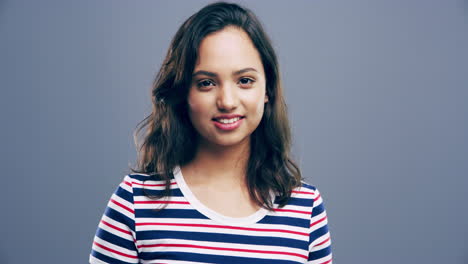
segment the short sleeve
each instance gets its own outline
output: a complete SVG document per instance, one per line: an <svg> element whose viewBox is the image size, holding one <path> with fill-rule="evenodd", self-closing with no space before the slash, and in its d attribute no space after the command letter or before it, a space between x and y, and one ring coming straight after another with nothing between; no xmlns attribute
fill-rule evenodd
<svg viewBox="0 0 468 264"><path fill-rule="evenodd" d="M328 223L327 216L325 208L322 197L317 188L314 193L314 199L312 213L310 223L309 253L308 259L307 263L312 264L331 264L332 262L331 242L330 233L328 227Z"/></svg>
<svg viewBox="0 0 468 264"><path fill-rule="evenodd" d="M97 263L101 264L104 263L122 264L135 263L139 263L138 253L136 245L134 204L132 182L131 178L127 175L117 189L112 195L99 224L95 235L89 260L90 264Z"/></svg>

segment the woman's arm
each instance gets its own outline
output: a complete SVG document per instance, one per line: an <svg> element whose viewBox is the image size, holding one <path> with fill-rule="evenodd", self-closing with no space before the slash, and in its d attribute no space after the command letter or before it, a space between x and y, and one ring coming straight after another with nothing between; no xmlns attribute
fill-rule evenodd
<svg viewBox="0 0 468 264"><path fill-rule="evenodd" d="M133 263L139 263L138 252L135 243L136 239L135 234L135 222L132 181L131 178L127 175L112 196L109 202L100 222L94 238L92 249L89 259L90 263L118 263L122 264Z"/></svg>
<svg viewBox="0 0 468 264"><path fill-rule="evenodd" d="M328 224L326 212L322 198L320 192L316 189L310 224L309 254L308 261L307 263L312 264L332 264L331 240L330 235L328 228Z"/></svg>

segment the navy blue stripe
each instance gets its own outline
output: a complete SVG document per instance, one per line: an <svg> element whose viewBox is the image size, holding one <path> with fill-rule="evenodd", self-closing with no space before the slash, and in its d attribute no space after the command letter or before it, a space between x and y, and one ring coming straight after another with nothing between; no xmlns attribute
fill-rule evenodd
<svg viewBox="0 0 468 264"><path fill-rule="evenodd" d="M236 264L240 263L244 264L296 264L299 262L291 261L270 259L266 259L252 258L231 256L219 255L212 255L192 253L180 252L145 252L140 254L141 259L146 260L162 259L166 259L182 261L188 261L210 263Z"/></svg>
<svg viewBox="0 0 468 264"><path fill-rule="evenodd" d="M324 212L325 210L325 208L323 202L321 204L317 206L312 209L312 217L314 217Z"/></svg>
<svg viewBox="0 0 468 264"><path fill-rule="evenodd" d="M139 218L145 218L149 217L154 218L169 218L192 219L208 219L206 216L195 210L191 209L166 209L168 208L161 210L157 211L152 209L139 209L135 210L135 215Z"/></svg>
<svg viewBox="0 0 468 264"><path fill-rule="evenodd" d="M196 210L192 209L165 209L157 211L153 209L136 209L135 214L137 218L169 218L192 219L208 219L207 217ZM310 219L304 219L285 216L277 216L267 215L256 223L263 224L274 224L285 225L304 228L309 228L310 224Z"/></svg>
<svg viewBox="0 0 468 264"><path fill-rule="evenodd" d="M304 219L285 216L277 216L267 215L257 223L262 224L275 224L292 226L306 228L308 229L310 226L310 219Z"/></svg>
<svg viewBox="0 0 468 264"><path fill-rule="evenodd" d="M126 201L132 204L133 204L133 194L125 189L119 186L115 192L116 195Z"/></svg>
<svg viewBox="0 0 468 264"><path fill-rule="evenodd" d="M150 189L147 187L143 188L143 186L134 186L133 188L134 196L146 196L150 195L155 196L161 196L163 193L164 195L164 190L158 190ZM173 188L175 189L171 189L170 197L171 196L182 197L183 195L179 188Z"/></svg>
<svg viewBox="0 0 468 264"><path fill-rule="evenodd" d="M130 218L123 214L118 211L117 211L110 207L107 207L105 211L105 215L110 218L117 222L121 223L126 225L134 231L134 221Z"/></svg>
<svg viewBox="0 0 468 264"><path fill-rule="evenodd" d="M149 180L154 181L161 181L159 182L164 183L164 180L160 180L154 177L146 175L136 174L129 174L128 176L133 179L140 181L145 181ZM170 179L173 180L174 180L174 177L171 176Z"/></svg>
<svg viewBox="0 0 468 264"><path fill-rule="evenodd" d="M302 183L302 188L309 189L309 190L314 192L318 189L314 186L306 183Z"/></svg>
<svg viewBox="0 0 468 264"><path fill-rule="evenodd" d="M139 180L137 181L142 181L151 180L151 177L147 175L133 174L129 174L128 176L132 179Z"/></svg>
<svg viewBox="0 0 468 264"><path fill-rule="evenodd" d="M308 237L304 240L300 240L281 237L254 236L231 234L218 233L198 232L166 230L154 230L150 231L138 231L138 239L141 240L164 239L184 239L209 242L224 242L244 244L257 245L279 246L283 246L287 245L288 247L301 249L308 248Z"/></svg>
<svg viewBox="0 0 468 264"><path fill-rule="evenodd" d="M317 251L311 252L309 252L308 260L314 260L322 258L327 256L331 254L331 247L329 246L327 247Z"/></svg>
<svg viewBox="0 0 468 264"><path fill-rule="evenodd" d="M118 246L131 250L136 251L136 249L135 245L133 241L130 241L120 237L100 228L96 231L96 236L102 239L103 240ZM115 231L118 232L120 231Z"/></svg>
<svg viewBox="0 0 468 264"><path fill-rule="evenodd" d="M326 225L310 233L310 237L309 241L311 242L320 237L328 233L329 232L328 225Z"/></svg>
<svg viewBox="0 0 468 264"><path fill-rule="evenodd" d="M303 198L291 197L288 201L287 205L294 205L299 206L310 207L313 203L314 200L311 198Z"/></svg>
<svg viewBox="0 0 468 264"><path fill-rule="evenodd" d="M106 263L119 264L131 264L133 263L121 261L117 259L109 257L98 252L94 250L92 250L91 255L100 260Z"/></svg>

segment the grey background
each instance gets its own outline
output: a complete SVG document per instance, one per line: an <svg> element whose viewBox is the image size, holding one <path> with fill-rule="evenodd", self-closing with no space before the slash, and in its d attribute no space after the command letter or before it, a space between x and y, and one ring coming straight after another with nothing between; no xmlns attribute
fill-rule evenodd
<svg viewBox="0 0 468 264"><path fill-rule="evenodd" d="M340 0L336 1L243 1L260 17L272 39L278 55L294 134L294 155L308 181L318 187L323 194L328 212L336 263L468 263L468 209L466 195L468 166L468 2L463 0L397 1ZM179 25L189 16L210 1L122 1L2 0L0 4L1 165L3 174L1 189L2 212L1 217L0 263L86 263L95 231L109 197L137 157L132 136L134 127L151 109L149 95L152 80Z"/></svg>

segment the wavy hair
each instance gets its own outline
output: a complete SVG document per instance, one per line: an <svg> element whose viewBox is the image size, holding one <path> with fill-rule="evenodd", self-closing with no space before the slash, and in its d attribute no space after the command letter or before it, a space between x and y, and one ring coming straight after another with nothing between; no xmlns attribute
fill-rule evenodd
<svg viewBox="0 0 468 264"><path fill-rule="evenodd" d="M139 123L134 133L134 137L138 152L136 168L131 168L132 172L150 174L152 180L165 180L165 190L156 197L166 197L170 195L170 181L175 167L187 164L194 158L196 151L197 133L190 121L188 114L187 98L192 79L192 75L198 56L198 49L201 42L208 35L219 31L228 26L236 27L246 32L260 55L266 78L266 93L269 99L265 105L264 114L259 125L251 135L250 146L250 156L248 160L246 175L246 183L251 199L260 206L269 210L273 210L270 192L274 192L279 207L283 207L289 199L294 188L300 186L302 178L299 168L290 157L291 135L280 77L277 58L270 41L259 21L252 11L237 4L222 2L217 2L206 6L186 20L178 30L171 42L168 52L152 86L152 113Z"/></svg>

